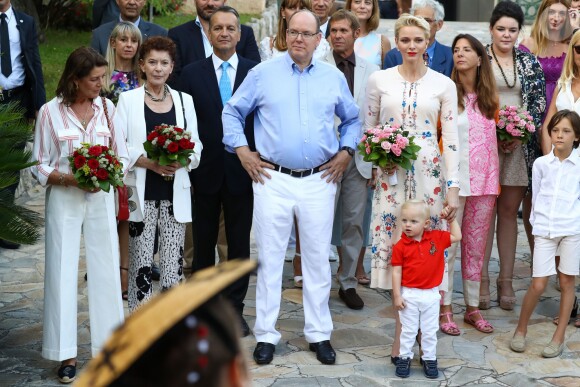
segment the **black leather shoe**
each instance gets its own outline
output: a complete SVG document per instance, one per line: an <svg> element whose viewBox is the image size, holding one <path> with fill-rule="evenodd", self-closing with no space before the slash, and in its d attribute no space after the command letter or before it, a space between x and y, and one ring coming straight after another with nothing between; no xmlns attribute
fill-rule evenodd
<svg viewBox="0 0 580 387"><path fill-rule="evenodd" d="M158 266L154 263L153 262L151 269L151 279L155 281L159 281L160 279L160 270Z"/></svg>
<svg viewBox="0 0 580 387"><path fill-rule="evenodd" d="M0 239L0 247L6 249L19 249L21 245L20 244L11 242L6 240Z"/></svg>
<svg viewBox="0 0 580 387"><path fill-rule="evenodd" d="M340 297L350 309L359 310L364 307L364 302L357 293L355 288L352 288L344 290L340 288L338 293Z"/></svg>
<svg viewBox="0 0 580 387"><path fill-rule="evenodd" d="M331 345L329 340L325 340L327 341L323 341L316 343L310 343L309 348L311 351L316 352L316 356L319 361L324 364L334 364L336 360L336 354Z"/></svg>
<svg viewBox="0 0 580 387"><path fill-rule="evenodd" d="M262 342L258 342L255 349L253 353L253 358L257 364L269 364L273 359L275 349L275 345L270 343Z"/></svg>
<svg viewBox="0 0 580 387"><path fill-rule="evenodd" d="M241 327L242 337L246 337L250 335L251 331L247 323L243 317L244 316L240 316L241 322Z"/></svg>

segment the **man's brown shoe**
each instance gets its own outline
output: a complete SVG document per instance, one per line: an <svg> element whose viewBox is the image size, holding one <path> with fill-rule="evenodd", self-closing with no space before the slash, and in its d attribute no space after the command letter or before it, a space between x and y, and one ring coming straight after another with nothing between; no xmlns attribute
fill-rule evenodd
<svg viewBox="0 0 580 387"><path fill-rule="evenodd" d="M359 310L364 307L364 303L357 293L355 288L352 288L344 290L340 288L338 293L340 297L350 309Z"/></svg>

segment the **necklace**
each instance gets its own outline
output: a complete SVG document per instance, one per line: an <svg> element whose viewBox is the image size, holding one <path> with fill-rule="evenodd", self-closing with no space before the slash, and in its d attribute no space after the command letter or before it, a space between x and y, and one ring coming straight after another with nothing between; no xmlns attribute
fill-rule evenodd
<svg viewBox="0 0 580 387"><path fill-rule="evenodd" d="M168 94L168 87L165 83L164 86L163 97L156 97L153 95L151 93L147 88L145 84L144 86L144 90L147 95L152 101L157 102L163 102L166 98Z"/></svg>
<svg viewBox="0 0 580 387"><path fill-rule="evenodd" d="M512 48L513 66L514 77L513 81L513 85L509 84L506 76L502 67L499 62L497 58L492 44L490 46L493 57L502 75L507 87L510 88L514 88L516 84L517 80L517 76L516 57L515 50L516 49Z"/></svg>
<svg viewBox="0 0 580 387"><path fill-rule="evenodd" d="M84 118L82 119L80 119L79 114L78 115L75 111L75 115L79 118L82 125L85 129L87 127L88 121L87 117L92 106L92 101L87 107L86 112L85 110Z"/></svg>

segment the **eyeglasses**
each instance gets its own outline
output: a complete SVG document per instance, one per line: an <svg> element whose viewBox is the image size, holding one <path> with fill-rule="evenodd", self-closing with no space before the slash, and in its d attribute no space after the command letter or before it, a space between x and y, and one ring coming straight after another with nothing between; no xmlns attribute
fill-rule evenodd
<svg viewBox="0 0 580 387"><path fill-rule="evenodd" d="M294 39L298 38L299 35L302 35L303 39L307 40L311 40L312 39L320 33L299 32L294 30L287 30L287 32L288 36Z"/></svg>
<svg viewBox="0 0 580 387"><path fill-rule="evenodd" d="M580 55L580 45L576 45L574 46L573 47L575 52Z"/></svg>

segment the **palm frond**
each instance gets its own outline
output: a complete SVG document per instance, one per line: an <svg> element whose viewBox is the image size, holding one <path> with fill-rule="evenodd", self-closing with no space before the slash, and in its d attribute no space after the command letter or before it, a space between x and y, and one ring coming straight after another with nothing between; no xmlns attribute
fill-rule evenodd
<svg viewBox="0 0 580 387"><path fill-rule="evenodd" d="M0 239L2 239L17 243L26 244L32 244L36 242L40 235L39 229L43 224L43 220L40 214L36 212L14 204L12 194L7 191L0 191L0 224L5 226L0 229Z"/></svg>
<svg viewBox="0 0 580 387"><path fill-rule="evenodd" d="M14 204L14 198L11 191L2 189L16 182L20 170L36 164L36 162L31 162L31 152L23 149L26 142L32 139L33 133L30 129L30 125L24 117L23 110L14 103L0 105L0 234L0 239L11 241L16 243L29 244L35 243L39 236L39 228L42 224L42 218L38 213Z"/></svg>

